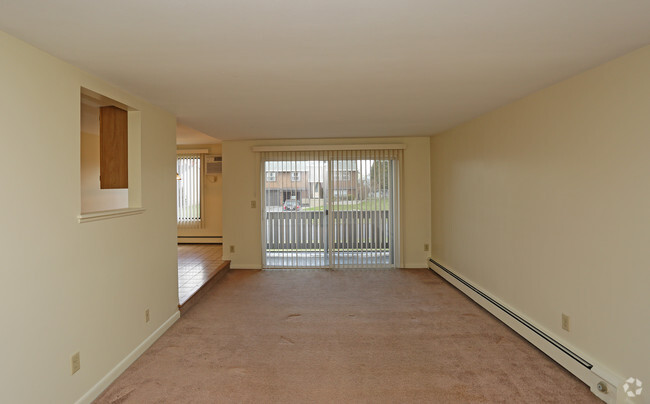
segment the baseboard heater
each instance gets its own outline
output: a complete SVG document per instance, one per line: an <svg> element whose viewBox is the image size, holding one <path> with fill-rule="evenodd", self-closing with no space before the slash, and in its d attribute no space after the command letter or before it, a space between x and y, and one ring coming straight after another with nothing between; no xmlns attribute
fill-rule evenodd
<svg viewBox="0 0 650 404"><path fill-rule="evenodd" d="M592 369L593 365L560 343L508 308L483 292L453 272L431 258L429 258L429 261L467 287L482 297L508 315L554 346L562 351L587 369Z"/></svg>

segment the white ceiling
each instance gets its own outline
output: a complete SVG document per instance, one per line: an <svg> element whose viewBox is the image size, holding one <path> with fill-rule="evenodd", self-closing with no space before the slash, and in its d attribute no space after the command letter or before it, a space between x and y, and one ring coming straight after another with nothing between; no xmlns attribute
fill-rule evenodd
<svg viewBox="0 0 650 404"><path fill-rule="evenodd" d="M220 139L238 139L430 135L450 127L617 56L650 43L650 0L331 0L325 1L303 0L123 0L101 1L75 0L1 0L0 5L0 29L175 113L180 123Z"/></svg>

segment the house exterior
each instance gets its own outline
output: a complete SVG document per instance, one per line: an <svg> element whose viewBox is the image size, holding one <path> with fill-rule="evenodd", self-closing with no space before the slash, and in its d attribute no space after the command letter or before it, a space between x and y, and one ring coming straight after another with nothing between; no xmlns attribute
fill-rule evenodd
<svg viewBox="0 0 650 404"><path fill-rule="evenodd" d="M327 163L320 161L298 161L292 162L270 161L265 163L265 175L264 180L266 203L266 207L280 207L286 200L293 199L298 200L305 207L319 202L317 200L325 198L325 191L328 178ZM332 166L334 170L332 174L332 195L335 200L356 200L363 194L361 185L360 174L357 161L347 160L343 161L335 161Z"/></svg>
<svg viewBox="0 0 650 404"><path fill-rule="evenodd" d="M333 185L332 195L335 200L358 200L363 194L361 186L359 167L357 160L341 160L339 161L334 161L332 165L334 172L332 173Z"/></svg>
<svg viewBox="0 0 650 404"><path fill-rule="evenodd" d="M293 199L308 205L310 196L310 191L309 176L310 170L308 162L290 162L270 161L265 163L265 176L264 181L266 196L266 207L281 207L286 200Z"/></svg>

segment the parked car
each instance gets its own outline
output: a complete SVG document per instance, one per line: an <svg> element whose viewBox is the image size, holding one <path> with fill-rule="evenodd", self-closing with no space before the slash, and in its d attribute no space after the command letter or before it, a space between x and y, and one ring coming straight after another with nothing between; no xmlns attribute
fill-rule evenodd
<svg viewBox="0 0 650 404"><path fill-rule="evenodd" d="M299 211L301 208L300 202L296 200L292 199L289 199L284 202L283 207L283 211Z"/></svg>

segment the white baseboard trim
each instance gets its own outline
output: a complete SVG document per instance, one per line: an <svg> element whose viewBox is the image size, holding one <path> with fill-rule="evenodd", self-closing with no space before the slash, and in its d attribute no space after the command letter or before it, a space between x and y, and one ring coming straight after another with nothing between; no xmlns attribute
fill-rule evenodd
<svg viewBox="0 0 650 404"><path fill-rule="evenodd" d="M531 343L590 387L591 392L605 402L611 404L617 403L617 387L621 385L624 379L590 360L587 361L592 365L591 369L581 364L570 356L494 304L440 267L439 264L450 271L449 267L438 262L438 265L428 260L427 264L429 268L466 295L506 325ZM524 315L508 308L518 316L524 319L555 341L562 341L559 337L526 319ZM607 386L607 393L600 392L597 385L603 381ZM485 290L480 291L493 300L500 301ZM572 346L571 351L576 352L581 358L586 359L584 355L577 352ZM470 280L463 280L478 289ZM566 346L569 344L561 344Z"/></svg>
<svg viewBox="0 0 650 404"><path fill-rule="evenodd" d="M139 357L168 329L180 318L180 311L177 311L121 361L107 374L78 400L77 399L76 404L89 404L94 400L119 376Z"/></svg>
<svg viewBox="0 0 650 404"><path fill-rule="evenodd" d="M403 267L401 268L414 269L419 269L426 268L421 265L421 262L417 262L419 263L405 263Z"/></svg>
<svg viewBox="0 0 650 404"><path fill-rule="evenodd" d="M177 239L177 243L182 244L203 244L201 243L210 244L220 244L224 241L222 237L188 237L179 236Z"/></svg>

